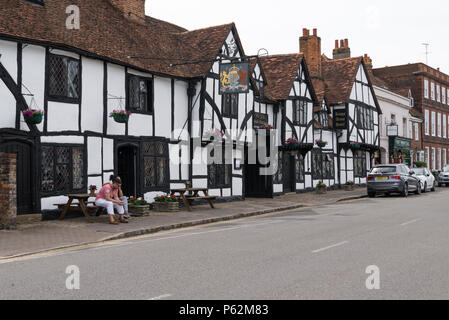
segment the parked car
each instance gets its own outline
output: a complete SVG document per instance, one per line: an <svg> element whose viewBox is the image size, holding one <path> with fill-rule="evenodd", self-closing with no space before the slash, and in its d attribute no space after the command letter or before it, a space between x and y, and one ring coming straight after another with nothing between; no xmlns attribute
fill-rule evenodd
<svg viewBox="0 0 449 320"><path fill-rule="evenodd" d="M439 173L438 178L438 186L440 187L444 184L447 186L445 187L449 186L449 166L445 166L442 171Z"/></svg>
<svg viewBox="0 0 449 320"><path fill-rule="evenodd" d="M412 170L414 171L416 176L420 179L421 183L421 189L424 193L428 191L435 191L436 181L436 180L433 174L426 168L416 168Z"/></svg>
<svg viewBox="0 0 449 320"><path fill-rule="evenodd" d="M378 193L386 194L395 193L400 193L402 196L407 197L411 191L421 195L421 184L420 179L416 176L414 171L409 169L405 164L390 164L388 165L379 165L374 167L367 177L367 186L368 196L371 198L375 197Z"/></svg>

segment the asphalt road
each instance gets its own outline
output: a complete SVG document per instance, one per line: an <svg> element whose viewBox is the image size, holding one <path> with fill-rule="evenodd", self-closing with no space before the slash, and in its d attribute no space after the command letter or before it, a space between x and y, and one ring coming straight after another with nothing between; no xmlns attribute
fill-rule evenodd
<svg viewBox="0 0 449 320"><path fill-rule="evenodd" d="M449 189L438 189L437 193L430 193L405 199L398 197L366 199L316 208L312 208L188 229L114 242L109 244L0 263L0 299L227 299L409 299L449 299ZM78 266L80 273L80 290L66 289L66 268L70 265ZM378 267L380 289L368 290L366 285L368 265Z"/></svg>

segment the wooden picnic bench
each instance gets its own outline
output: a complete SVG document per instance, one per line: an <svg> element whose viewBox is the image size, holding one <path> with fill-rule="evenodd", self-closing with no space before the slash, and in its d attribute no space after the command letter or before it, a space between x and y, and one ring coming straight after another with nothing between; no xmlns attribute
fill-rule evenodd
<svg viewBox="0 0 449 320"><path fill-rule="evenodd" d="M187 189L183 188L185 189L172 189L171 192L171 196L176 196L176 194L179 194L178 198L184 203L188 211L192 211L191 206L194 201L202 200L206 200L213 209L215 208L212 200L216 200L217 196L209 196L207 188L193 188ZM204 195L205 196L200 196L199 194L201 191Z"/></svg>
<svg viewBox="0 0 449 320"><path fill-rule="evenodd" d="M60 215L59 220L63 220L67 213L70 208L78 208L78 210L82 211L88 222L90 223L94 222L90 219L89 211L98 209L94 202L89 202L88 200L91 196L88 194L70 194L66 196L68 197L68 202L65 204L55 204L58 208L62 210L61 217ZM72 202L76 200L79 202ZM94 204L93 206L88 204Z"/></svg>

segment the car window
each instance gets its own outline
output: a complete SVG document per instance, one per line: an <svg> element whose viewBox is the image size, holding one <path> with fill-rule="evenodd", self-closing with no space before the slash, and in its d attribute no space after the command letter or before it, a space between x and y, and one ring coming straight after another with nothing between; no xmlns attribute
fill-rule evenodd
<svg viewBox="0 0 449 320"><path fill-rule="evenodd" d="M415 168L414 171L416 175L426 175L426 170L423 168Z"/></svg>
<svg viewBox="0 0 449 320"><path fill-rule="evenodd" d="M404 174L409 174L410 169L409 171L408 167L405 166L401 166L401 172Z"/></svg>
<svg viewBox="0 0 449 320"><path fill-rule="evenodd" d="M449 172L449 166L445 166L447 167L444 167L443 172Z"/></svg>
<svg viewBox="0 0 449 320"><path fill-rule="evenodd" d="M386 167L377 167L372 169L371 173L374 174L390 174L395 173L397 172L397 168L394 166L390 166Z"/></svg>

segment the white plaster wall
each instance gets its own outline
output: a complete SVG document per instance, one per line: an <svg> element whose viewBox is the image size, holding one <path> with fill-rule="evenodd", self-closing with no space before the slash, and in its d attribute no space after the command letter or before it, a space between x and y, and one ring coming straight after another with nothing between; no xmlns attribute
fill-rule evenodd
<svg viewBox="0 0 449 320"><path fill-rule="evenodd" d="M71 104L49 101L48 104L48 112L47 116L48 120L47 129L49 131L78 131L79 127L78 125L79 113L79 104Z"/></svg>
<svg viewBox="0 0 449 320"><path fill-rule="evenodd" d="M274 184L273 187L273 192L276 193L282 193L283 191L283 185L281 184Z"/></svg>
<svg viewBox="0 0 449 320"><path fill-rule="evenodd" d="M105 139L107 138L103 139L103 169L113 171L114 169L114 141L111 139Z"/></svg>
<svg viewBox="0 0 449 320"><path fill-rule="evenodd" d="M135 113L130 116L128 123L128 133L129 135L138 136L152 136L152 117L154 116L149 115L139 114ZM156 128L157 126L157 120L156 122Z"/></svg>
<svg viewBox="0 0 449 320"><path fill-rule="evenodd" d="M81 114L81 130L83 131L103 132L103 117L104 103L103 98L104 80L104 67L103 62L99 60L95 60L82 57L82 91Z"/></svg>
<svg viewBox="0 0 449 320"><path fill-rule="evenodd" d="M80 136L42 136L41 138L41 142L44 143L67 144L80 144L84 145L84 137Z"/></svg>
<svg viewBox="0 0 449 320"><path fill-rule="evenodd" d="M125 72L125 68L123 67L112 64L107 64L108 84L108 93L110 98L116 97L120 97L125 98L121 102L121 107L120 104L120 100L112 99L108 99L108 109L107 132L108 134L117 135L125 135L125 124L120 124L115 122L109 115L113 110L121 109L125 110L126 101ZM132 118L135 115L131 115Z"/></svg>
<svg viewBox="0 0 449 320"><path fill-rule="evenodd" d="M170 161L169 165L170 171L170 179L173 180L180 180L179 171L179 161L180 163L179 154L180 145L175 145L169 144L169 157Z"/></svg>
<svg viewBox="0 0 449 320"><path fill-rule="evenodd" d="M0 92L1 110L2 114L0 117L0 128L15 128L16 112L16 101L14 97L4 83L0 79Z"/></svg>
<svg viewBox="0 0 449 320"><path fill-rule="evenodd" d="M190 157L189 146L187 145L181 145L181 152L182 150L181 157L181 179L184 180L188 180L189 178L189 171Z"/></svg>
<svg viewBox="0 0 449 320"><path fill-rule="evenodd" d="M243 182L242 178L234 178L232 179L232 183L233 189L232 187L233 196L242 196L243 194L242 190Z"/></svg>
<svg viewBox="0 0 449 320"><path fill-rule="evenodd" d="M103 175L103 183L105 183L109 181L110 181L110 176L114 174L114 172L112 171L108 172L104 172Z"/></svg>
<svg viewBox="0 0 449 320"><path fill-rule="evenodd" d="M103 184L103 181L101 176L97 176L99 177L88 177L88 179L87 190L90 185L94 185L97 186L97 193L100 190ZM92 199L93 201L93 198Z"/></svg>
<svg viewBox="0 0 449 320"><path fill-rule="evenodd" d="M87 145L88 157L88 173L89 175L96 174L102 174L102 156L101 152L102 148L102 138L98 137L88 137L87 141L88 141Z"/></svg>
<svg viewBox="0 0 449 320"><path fill-rule="evenodd" d="M1 56L0 61L4 66L7 70L13 79L17 82L17 44L16 42L0 40L0 52Z"/></svg>
<svg viewBox="0 0 449 320"><path fill-rule="evenodd" d="M51 197L41 198L41 210L54 210L59 208L53 204L60 204L67 203L68 199L68 197L64 196L54 196L56 197Z"/></svg>
<svg viewBox="0 0 449 320"><path fill-rule="evenodd" d="M171 79L156 77L154 79L154 98L155 120L155 135L161 137L171 137ZM187 95L186 91L184 94Z"/></svg>
<svg viewBox="0 0 449 320"><path fill-rule="evenodd" d="M193 179L192 183L192 187L195 188L207 188L207 179ZM209 190L209 195L220 196L220 191L219 189L217 190ZM218 195L217 193L218 190Z"/></svg>
<svg viewBox="0 0 449 320"><path fill-rule="evenodd" d="M231 195L231 189L229 188L225 188L227 189L222 189L222 197L230 197Z"/></svg>
<svg viewBox="0 0 449 320"><path fill-rule="evenodd" d="M34 96L35 103L37 103L31 107L39 109L44 109L45 83L45 57L46 53L44 47L28 45L22 49L22 82L31 92ZM21 115L21 129L29 130L23 119L23 115ZM38 130L42 131L44 126L45 119L43 119L42 123L37 125ZM31 97L27 96L23 96L27 102L29 107L31 102ZM29 93L26 89L22 87L22 93Z"/></svg>

